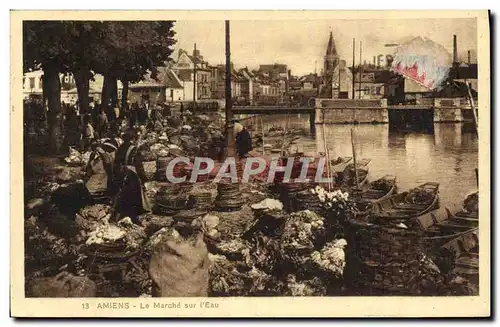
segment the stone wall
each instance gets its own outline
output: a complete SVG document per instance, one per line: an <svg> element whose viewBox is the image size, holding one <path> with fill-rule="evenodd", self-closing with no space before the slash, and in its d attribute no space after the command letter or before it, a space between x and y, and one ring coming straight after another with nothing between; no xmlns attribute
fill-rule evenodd
<svg viewBox="0 0 500 327"><path fill-rule="evenodd" d="M341 99L318 99L316 103L316 123L331 123L335 124L350 123L388 123L388 112L386 99L374 100L363 100Z"/></svg>
<svg viewBox="0 0 500 327"><path fill-rule="evenodd" d="M455 122L461 122L464 120L462 115L461 104L461 98L456 98L444 99L438 98L440 99L434 99L434 123Z"/></svg>

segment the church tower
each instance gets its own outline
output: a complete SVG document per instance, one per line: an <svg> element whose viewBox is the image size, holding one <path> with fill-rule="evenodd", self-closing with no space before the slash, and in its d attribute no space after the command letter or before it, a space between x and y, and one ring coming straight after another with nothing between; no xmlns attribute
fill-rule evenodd
<svg viewBox="0 0 500 327"><path fill-rule="evenodd" d="M330 34L326 51L326 54L324 58L323 79L323 84L321 89L320 96L329 98L333 98L333 91L332 87L333 79L333 75L335 70L339 64L339 56L337 52L335 42L331 31Z"/></svg>
<svg viewBox="0 0 500 327"><path fill-rule="evenodd" d="M325 75L332 74L335 69L338 65L339 61L339 57L337 53L335 42L333 38L332 32L330 32L330 34L327 48L325 57L324 58L324 71Z"/></svg>

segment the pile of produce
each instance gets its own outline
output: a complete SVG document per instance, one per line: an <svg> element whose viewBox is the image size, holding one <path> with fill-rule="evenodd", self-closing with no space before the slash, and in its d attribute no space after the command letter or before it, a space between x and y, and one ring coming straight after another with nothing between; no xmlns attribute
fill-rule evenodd
<svg viewBox="0 0 500 327"><path fill-rule="evenodd" d="M467 196L467 197L464 201L463 206L464 210L469 213L477 213L479 208L479 196L478 192L476 192Z"/></svg>
<svg viewBox="0 0 500 327"><path fill-rule="evenodd" d="M251 205L251 208L255 210L268 211L283 210L283 205L280 201L273 199L267 198L258 203L254 204Z"/></svg>
<svg viewBox="0 0 500 327"><path fill-rule="evenodd" d="M387 192L391 190L393 188L394 184L394 180L383 179L379 179L371 183L371 188L382 191Z"/></svg>
<svg viewBox="0 0 500 327"><path fill-rule="evenodd" d="M75 149L70 147L69 150L69 154L68 156L64 158L64 161L67 165L72 166L77 166L84 167L87 163L89 160L91 152L87 152L81 153Z"/></svg>
<svg viewBox="0 0 500 327"><path fill-rule="evenodd" d="M324 222L324 218L309 210L306 210L291 214L290 218L286 222L284 232L281 237L281 244L283 249L289 249L290 251L307 249L311 249L314 247L314 243L323 237L325 231Z"/></svg>
<svg viewBox="0 0 500 327"><path fill-rule="evenodd" d="M429 204L433 201L435 197L435 193L431 190L427 189L417 188L412 190L407 194L406 199L409 203L422 205L425 204Z"/></svg>
<svg viewBox="0 0 500 327"><path fill-rule="evenodd" d="M312 262L317 265L318 270L321 270L337 278L341 278L343 275L346 262L345 261L345 257L344 248L348 243L343 239L338 239L328 243L319 251L316 251L311 254Z"/></svg>
<svg viewBox="0 0 500 327"><path fill-rule="evenodd" d="M131 218L127 217L119 221L117 224L107 223L97 226L95 230L91 231L87 240L85 243L89 251L97 251L103 253L111 253L119 255L125 255L136 251L140 249L146 238L145 232L138 226L132 223Z"/></svg>

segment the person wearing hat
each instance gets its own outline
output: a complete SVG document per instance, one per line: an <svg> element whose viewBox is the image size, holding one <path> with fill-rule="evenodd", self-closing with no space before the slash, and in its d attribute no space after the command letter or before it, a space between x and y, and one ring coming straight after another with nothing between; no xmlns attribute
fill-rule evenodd
<svg viewBox="0 0 500 327"><path fill-rule="evenodd" d="M236 140L236 149L237 155L241 158L243 158L247 156L249 152L253 149L251 136L249 132L243 125L236 121L235 123L234 121L234 132Z"/></svg>
<svg viewBox="0 0 500 327"><path fill-rule="evenodd" d="M113 171L114 175L114 196L111 214L111 220L116 221L124 217L130 217L134 223L138 223L138 216L144 213L151 211L149 202L145 195L144 183L145 179L145 172L142 163L142 158L139 149L134 143L136 136L135 130L129 129L123 136L123 143L116 152Z"/></svg>

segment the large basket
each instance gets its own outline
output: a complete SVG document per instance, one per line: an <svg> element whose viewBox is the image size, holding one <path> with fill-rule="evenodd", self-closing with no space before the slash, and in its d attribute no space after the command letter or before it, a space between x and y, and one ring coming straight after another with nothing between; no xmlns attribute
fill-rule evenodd
<svg viewBox="0 0 500 327"><path fill-rule="evenodd" d="M150 181L155 179L157 169L157 165L156 161L147 161L143 162L143 168L146 176L146 180Z"/></svg>
<svg viewBox="0 0 500 327"><path fill-rule="evenodd" d="M423 247L422 230L415 228L404 229L391 225L384 226L351 220L346 223L345 233L348 244L347 264L346 271L349 277L349 285L361 290L365 293L374 295L379 294L411 294L418 276L419 263Z"/></svg>

